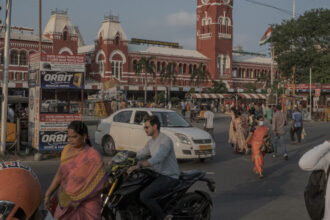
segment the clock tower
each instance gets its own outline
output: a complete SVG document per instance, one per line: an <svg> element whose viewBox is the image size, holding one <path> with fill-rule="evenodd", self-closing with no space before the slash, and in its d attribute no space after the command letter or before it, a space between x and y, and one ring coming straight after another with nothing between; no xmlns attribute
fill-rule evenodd
<svg viewBox="0 0 330 220"><path fill-rule="evenodd" d="M233 22L232 18L233 4L233 0L197 0L197 8L196 12L197 26L196 46L198 51L210 59L209 67L208 70L213 80L223 80L230 87L232 83L232 59L233 37Z"/></svg>

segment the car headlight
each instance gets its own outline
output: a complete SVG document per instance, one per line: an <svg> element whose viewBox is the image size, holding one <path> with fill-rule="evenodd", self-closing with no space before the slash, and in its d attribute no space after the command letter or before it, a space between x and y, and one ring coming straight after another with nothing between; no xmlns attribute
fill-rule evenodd
<svg viewBox="0 0 330 220"><path fill-rule="evenodd" d="M12 202L4 200L1 200L0 203L0 219L6 219L12 210L15 206L16 205Z"/></svg>
<svg viewBox="0 0 330 220"><path fill-rule="evenodd" d="M185 135L180 133L175 133L175 134L179 139L181 142L181 143L190 145L191 143L190 139Z"/></svg>

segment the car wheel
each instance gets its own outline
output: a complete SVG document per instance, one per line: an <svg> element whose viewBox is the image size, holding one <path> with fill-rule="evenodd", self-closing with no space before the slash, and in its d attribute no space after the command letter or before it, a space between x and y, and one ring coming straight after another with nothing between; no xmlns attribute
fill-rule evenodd
<svg viewBox="0 0 330 220"><path fill-rule="evenodd" d="M104 139L103 143L102 141L102 146L104 154L110 156L114 156L116 152L115 143L112 137L110 136L106 136Z"/></svg>

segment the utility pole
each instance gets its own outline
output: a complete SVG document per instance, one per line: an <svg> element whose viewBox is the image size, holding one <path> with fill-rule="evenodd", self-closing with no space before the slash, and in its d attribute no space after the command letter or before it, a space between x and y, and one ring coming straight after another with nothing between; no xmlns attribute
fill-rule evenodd
<svg viewBox="0 0 330 220"><path fill-rule="evenodd" d="M3 70L2 91L3 96L2 105L2 112L1 110L2 115L1 120L2 118L1 125L1 142L0 151L1 155L5 155L6 147L6 133L7 113L8 92L8 71L10 39L11 16L11 0L7 0L6 5L6 11L5 32L5 36L4 57L4 66Z"/></svg>
<svg viewBox="0 0 330 220"><path fill-rule="evenodd" d="M310 89L309 94L310 92L309 96L310 94L310 107L309 120L313 119L312 118L312 68L310 68Z"/></svg>
<svg viewBox="0 0 330 220"><path fill-rule="evenodd" d="M42 43L41 45L42 41L42 0L39 0L39 51L41 55L42 51Z"/></svg>

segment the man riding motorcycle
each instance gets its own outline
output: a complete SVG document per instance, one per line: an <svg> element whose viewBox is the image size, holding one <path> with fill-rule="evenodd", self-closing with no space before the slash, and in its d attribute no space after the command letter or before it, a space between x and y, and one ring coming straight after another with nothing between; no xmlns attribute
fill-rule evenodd
<svg viewBox="0 0 330 220"><path fill-rule="evenodd" d="M168 193L171 188L175 186L179 183L180 170L177 162L172 141L169 137L164 134L160 132L160 122L157 116L146 116L144 119L144 128L147 135L152 137L141 151L137 153L136 158L141 161L136 165L131 167L127 170L128 174L139 168L150 167L156 172L159 173L159 177L158 177L147 187L140 193L140 199L143 204L151 211L154 217L160 220L168 220L172 218L172 215L166 215L158 203L156 198L165 194ZM150 157L148 160L142 160Z"/></svg>

